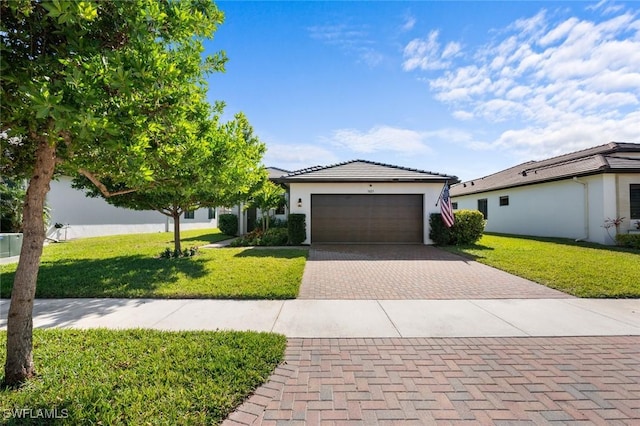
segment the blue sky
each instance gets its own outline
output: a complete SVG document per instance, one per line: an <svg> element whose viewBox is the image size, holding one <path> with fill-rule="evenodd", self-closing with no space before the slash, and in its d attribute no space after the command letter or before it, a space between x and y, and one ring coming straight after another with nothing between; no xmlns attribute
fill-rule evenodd
<svg viewBox="0 0 640 426"><path fill-rule="evenodd" d="M207 45L208 54L223 49L229 58L225 73L209 76L209 98L227 102L226 114L244 112L268 148L264 164L290 170L357 159L362 159L456 175L464 180L484 176L525 161L540 159L614 141L640 142L640 2L525 2L515 1L493 2L245 2L221 1L216 3L225 14L225 22Z"/></svg>

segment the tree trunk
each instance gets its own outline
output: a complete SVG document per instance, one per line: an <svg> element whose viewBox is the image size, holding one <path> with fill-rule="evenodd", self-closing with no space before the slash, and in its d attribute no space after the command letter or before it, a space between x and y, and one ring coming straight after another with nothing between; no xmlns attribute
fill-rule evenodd
<svg viewBox="0 0 640 426"><path fill-rule="evenodd" d="M53 176L56 162L55 155L55 147L45 139L40 141L36 153L35 167L26 192L23 214L23 243L17 269L15 274L7 325L7 349L4 383L9 386L16 386L35 376L35 371L32 353L33 344L32 340L33 326L33 307L40 261L45 237L45 229L43 216L45 200L50 187L50 182Z"/></svg>
<svg viewBox="0 0 640 426"><path fill-rule="evenodd" d="M181 253L180 229L180 213L176 211L175 210L173 214L174 230L174 251L178 253Z"/></svg>

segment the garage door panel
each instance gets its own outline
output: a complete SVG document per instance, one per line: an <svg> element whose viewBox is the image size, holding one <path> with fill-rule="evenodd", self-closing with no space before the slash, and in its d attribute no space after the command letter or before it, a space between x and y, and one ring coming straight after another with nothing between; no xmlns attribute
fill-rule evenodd
<svg viewBox="0 0 640 426"><path fill-rule="evenodd" d="M312 216L311 220L312 242L379 243L423 243L423 196L419 194L313 194L312 199Z"/></svg>

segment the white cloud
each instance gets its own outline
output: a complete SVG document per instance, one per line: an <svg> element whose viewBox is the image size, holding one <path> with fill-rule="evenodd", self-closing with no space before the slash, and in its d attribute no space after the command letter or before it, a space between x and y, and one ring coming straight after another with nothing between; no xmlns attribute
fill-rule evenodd
<svg viewBox="0 0 640 426"><path fill-rule="evenodd" d="M329 140L333 145L358 153L371 153L385 151L410 154L428 152L430 149L427 144L428 134L412 130L386 126L376 126L365 132L354 129L340 129L335 131Z"/></svg>
<svg viewBox="0 0 640 426"><path fill-rule="evenodd" d="M401 28L403 30L402 31L406 32L412 30L417 22L416 18L415 17L411 15L407 15L403 24Z"/></svg>
<svg viewBox="0 0 640 426"><path fill-rule="evenodd" d="M456 42L449 42L445 47L441 56L444 59L450 58L456 56L461 50L461 44Z"/></svg>
<svg viewBox="0 0 640 426"><path fill-rule="evenodd" d="M345 149L360 154L389 153L412 157L419 155L433 153L432 146L440 144L457 144L463 146L468 146L481 143L474 139L474 135L467 131L454 128L444 128L426 131L422 131L382 125L373 127L367 131L362 131L354 129L341 129L334 131L331 137L325 139L326 142L341 149Z"/></svg>
<svg viewBox="0 0 640 426"><path fill-rule="evenodd" d="M594 5L590 5L585 8L588 10L592 10L594 11L601 10L604 15L616 13L625 8L621 5L615 5L612 1L606 0L602 0Z"/></svg>
<svg viewBox="0 0 640 426"><path fill-rule="evenodd" d="M338 162L338 157L330 151L316 145L306 144L291 144L267 143L267 151L262 162L267 166L280 168L292 171L316 165L321 165L332 164Z"/></svg>
<svg viewBox="0 0 640 426"><path fill-rule="evenodd" d="M370 34L369 28L364 25L357 25L337 24L335 25L324 25L308 27L307 30L311 38L322 42L329 45L336 46L345 53L356 58L358 62L363 63L370 67L374 67L380 64L384 60L384 55L376 49L375 42Z"/></svg>
<svg viewBox="0 0 640 426"><path fill-rule="evenodd" d="M594 10L600 10L604 15L594 20L569 16L558 19L559 12L548 13L544 10L529 18L520 19L503 29L494 40L461 57L459 45L452 45L454 60L449 61L442 50L438 32L432 32L427 39L412 40L405 49L404 70L440 70L440 74L428 79L429 86L436 99L451 105L454 117L460 120L483 119L491 123L508 123L512 130L504 130L490 145L498 148L544 156L604 143L614 140L640 141L640 33L640 12L626 12L618 10L612 15L610 4L601 2Z"/></svg>
<svg viewBox="0 0 640 426"><path fill-rule="evenodd" d="M462 110L457 110L452 113L452 114L456 119L464 121L474 118L474 114L470 112Z"/></svg>
<svg viewBox="0 0 640 426"><path fill-rule="evenodd" d="M454 42L449 42L443 50L438 40L439 34L438 30L432 30L426 38L422 39L418 38L412 40L405 46L403 54L404 59L403 68L406 72L417 69L426 70L432 70L445 69L450 67L452 58L458 55L461 50L461 44Z"/></svg>

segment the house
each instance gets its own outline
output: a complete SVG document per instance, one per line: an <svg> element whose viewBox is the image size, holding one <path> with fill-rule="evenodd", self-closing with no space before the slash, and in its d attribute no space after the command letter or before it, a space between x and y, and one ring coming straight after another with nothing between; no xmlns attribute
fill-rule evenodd
<svg viewBox="0 0 640 426"><path fill-rule="evenodd" d="M47 205L51 211L50 228L46 236L57 240L61 240L109 235L133 233L173 232L173 220L157 211L139 211L114 206L107 203L104 199L87 197L83 191L72 187L72 178L63 176L51 182L49 192L47 196ZM180 223L182 230L217 227L217 210L204 208L183 214ZM60 228L56 228L54 224L59 224Z"/></svg>
<svg viewBox="0 0 640 426"><path fill-rule="evenodd" d="M607 144L539 161L530 161L491 175L453 185L450 192L455 209L478 209L484 214L486 221L486 231L512 234L568 238L613 245L616 227L606 228L605 221L623 218L616 232L622 233L633 232L640 220L640 143L611 143Z"/></svg>
<svg viewBox="0 0 640 426"><path fill-rule="evenodd" d="M291 213L301 213L306 215L306 244L315 243L408 243L431 244L429 237L429 214L440 210L436 204L445 182L458 182L457 178L453 176L362 160L355 160L327 166L317 166L289 173L275 180L285 184L288 189L289 206Z"/></svg>

